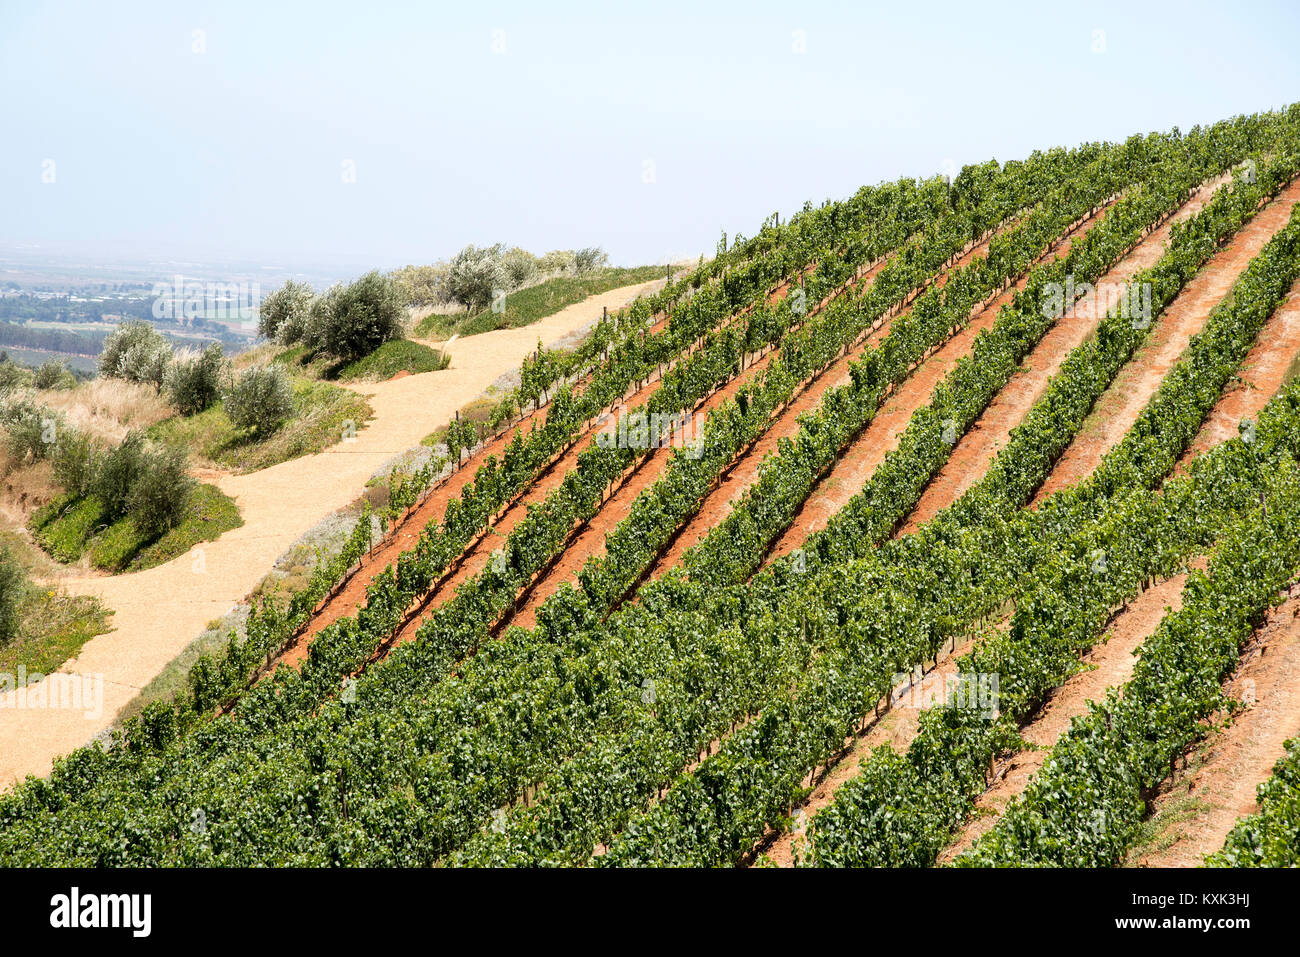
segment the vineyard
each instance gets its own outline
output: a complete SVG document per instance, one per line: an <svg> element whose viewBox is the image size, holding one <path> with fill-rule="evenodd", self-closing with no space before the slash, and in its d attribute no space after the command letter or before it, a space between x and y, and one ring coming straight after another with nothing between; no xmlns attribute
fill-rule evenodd
<svg viewBox="0 0 1300 957"><path fill-rule="evenodd" d="M598 323L574 350L538 349L484 422L448 425L450 459L394 481L377 538L368 519L289 603L255 603L245 635L193 665L185 691L0 796L0 864L29 866L586 866L590 867L1284 866L1300 863L1300 381L1300 107L966 167L954 176L888 181L721 242L712 258ZM1165 812L1195 786L1199 818Z"/></svg>

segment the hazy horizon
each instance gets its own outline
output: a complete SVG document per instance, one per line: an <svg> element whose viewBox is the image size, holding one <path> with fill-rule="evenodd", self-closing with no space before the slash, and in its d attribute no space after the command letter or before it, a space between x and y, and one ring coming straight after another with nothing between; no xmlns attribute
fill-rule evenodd
<svg viewBox="0 0 1300 957"><path fill-rule="evenodd" d="M475 8L393 4L223 5L140 3L130 12L87 4L7 4L0 16L6 95L0 114L10 145L0 156L0 248L96 261L238 263L360 271L442 259L467 243L507 242L534 251L600 244L617 264L653 263L711 252L721 233L751 232L770 213L849 194L864 184L1057 146L1215 120L1300 100L1300 61L1287 47L1300 32L1300 10L1266 3L1229 22L1210 4L1170 4L1158 10L1102 2L1083 11L1030 5L997 13L979 7L742 4L727 13L671 4L620 12L594 4L553 13L511 2Z"/></svg>

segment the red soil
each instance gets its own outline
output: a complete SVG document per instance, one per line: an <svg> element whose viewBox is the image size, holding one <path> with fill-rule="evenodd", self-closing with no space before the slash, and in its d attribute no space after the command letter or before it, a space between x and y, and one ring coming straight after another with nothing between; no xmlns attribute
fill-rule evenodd
<svg viewBox="0 0 1300 957"><path fill-rule="evenodd" d="M1256 343L1244 361L1237 381L1230 385L1213 409L1180 463L1184 465L1194 457L1225 440L1239 435L1239 423L1246 419L1254 420L1277 392L1289 379L1300 355L1300 281L1296 282L1284 303L1269 319L1261 330Z"/></svg>
<svg viewBox="0 0 1300 957"><path fill-rule="evenodd" d="M1241 657L1241 662L1225 689L1228 695L1247 704L1222 730L1212 732L1204 745L1191 754L1155 801L1156 840L1131 856L1130 866L1169 867L1200 867L1205 855L1218 851L1237 820L1257 811L1256 786L1270 776L1274 765L1284 754L1283 743L1300 732L1300 598L1291 597L1271 611Z"/></svg>
<svg viewBox="0 0 1300 957"><path fill-rule="evenodd" d="M861 489L888 453L893 450L914 413L928 402L935 387L962 356L968 355L978 334L993 325L999 312L1026 283L1022 276L1014 286L1006 290L984 306L976 309L967 326L926 359L888 398L867 426L850 445L806 500L789 528L778 541L768 558L768 562L803 545L809 535L821 530ZM1062 238L1056 247L1039 258L1038 262L1065 255L1074 240L1090 231L1106 213L1104 209Z"/></svg>
<svg viewBox="0 0 1300 957"><path fill-rule="evenodd" d="M1094 332L1103 312L1094 292L1080 299L1045 335L1020 366L1019 370L957 443L949 459L925 491L901 533L908 534L954 502L983 475L1012 430L1040 398L1068 354ZM1150 267L1162 256L1174 224L1189 217L1205 205L1226 176L1198 189L1192 198L1158 228L1149 233L1096 284L1100 289L1128 282L1138 271Z"/></svg>
<svg viewBox="0 0 1300 957"><path fill-rule="evenodd" d="M1230 292L1233 284L1263 247L1289 221L1292 204L1300 200L1300 180L1296 181L1245 225L1224 248L1218 251L1177 297L1151 331L1150 336L1100 399L1034 499L1036 503L1057 491L1085 479L1136 422L1171 367L1178 361L1192 337L1202 329L1212 309Z"/></svg>

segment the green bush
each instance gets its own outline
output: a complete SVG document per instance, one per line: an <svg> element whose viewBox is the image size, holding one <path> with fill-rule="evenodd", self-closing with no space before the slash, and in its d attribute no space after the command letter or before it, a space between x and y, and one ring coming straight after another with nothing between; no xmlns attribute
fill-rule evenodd
<svg viewBox="0 0 1300 957"><path fill-rule="evenodd" d="M50 359L41 365L35 372L33 379L34 386L38 389L52 389L65 388L75 385L75 380L63 362L54 359Z"/></svg>
<svg viewBox="0 0 1300 957"><path fill-rule="evenodd" d="M250 367L238 377L224 399L224 410L231 421L238 429L249 429L261 436L272 434L293 413L294 407L292 387L287 373L278 365Z"/></svg>
<svg viewBox="0 0 1300 957"><path fill-rule="evenodd" d="M336 285L314 302L303 340L313 353L330 355L346 361L364 357L386 341L402 338L406 308L399 288L392 278L377 271L372 271L346 286Z"/></svg>
<svg viewBox="0 0 1300 957"><path fill-rule="evenodd" d="M131 557L129 565L120 564L110 571L126 567L133 571L155 566L178 557L200 542L216 540L223 532L241 526L243 522L234 501L211 484L198 484L191 489L185 500L179 523L156 540L147 544Z"/></svg>
<svg viewBox="0 0 1300 957"><path fill-rule="evenodd" d="M12 389L30 385L33 380L33 374L30 370L15 363L6 355L0 362L0 389Z"/></svg>
<svg viewBox="0 0 1300 957"><path fill-rule="evenodd" d="M60 437L53 458L54 478L67 494L78 497L88 494L94 486L102 454L93 441L87 435L68 427Z"/></svg>
<svg viewBox="0 0 1300 957"><path fill-rule="evenodd" d="M92 487L94 494L102 503L107 514L114 519L126 513L133 487L147 469L144 436L136 431L128 434L121 444L107 453L95 473Z"/></svg>
<svg viewBox="0 0 1300 957"><path fill-rule="evenodd" d="M178 358L167 370L165 382L169 400L182 415L188 416L200 413L210 407L219 399L228 377L229 366L220 343L212 343L197 356Z"/></svg>
<svg viewBox="0 0 1300 957"><path fill-rule="evenodd" d="M263 300L259 309L259 335L269 340L277 340L285 344L291 344L301 339L316 294L309 284L288 280L284 285Z"/></svg>
<svg viewBox="0 0 1300 957"><path fill-rule="evenodd" d="M3 403L0 407L0 424L6 432L6 440L11 457L20 461L36 461L48 458L54 454L60 437L68 428L62 414L45 406L38 406L24 398Z"/></svg>
<svg viewBox="0 0 1300 957"><path fill-rule="evenodd" d="M472 310L486 308L492 300L497 289L505 287L507 280L501 260L502 248L500 244L489 247L480 248L470 244L460 251L452 258L444 285L448 298Z"/></svg>
<svg viewBox="0 0 1300 957"><path fill-rule="evenodd" d="M609 261L608 254L598 247L587 247L574 252L574 271L579 275L587 275L607 265Z"/></svg>
<svg viewBox="0 0 1300 957"><path fill-rule="evenodd" d="M126 503L126 510L135 526L146 540L152 540L178 524L186 502L195 483L186 473L186 455L183 449L176 447L164 447L146 451L142 458L142 469L130 487Z"/></svg>
<svg viewBox="0 0 1300 957"><path fill-rule="evenodd" d="M446 301L443 286L448 270L445 264L433 265L409 265L393 270L390 274L398 286L403 298L408 304L420 306L435 304Z"/></svg>
<svg viewBox="0 0 1300 957"><path fill-rule="evenodd" d="M18 634L20 627L19 607L28 589L28 584L25 574L7 546L0 546L0 645L6 644Z"/></svg>
<svg viewBox="0 0 1300 957"><path fill-rule="evenodd" d="M501 255L500 260L501 271L508 289L513 290L522 287L536 275L538 259L527 251L518 247L513 247Z"/></svg>
<svg viewBox="0 0 1300 957"><path fill-rule="evenodd" d="M147 382L161 389L171 354L171 348L166 338L146 321L132 321L120 325L106 337L98 362L101 375L138 382Z"/></svg>

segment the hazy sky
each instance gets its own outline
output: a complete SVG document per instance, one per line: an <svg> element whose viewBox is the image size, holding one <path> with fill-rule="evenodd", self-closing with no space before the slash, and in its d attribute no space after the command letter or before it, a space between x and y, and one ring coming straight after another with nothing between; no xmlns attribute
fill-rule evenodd
<svg viewBox="0 0 1300 957"><path fill-rule="evenodd" d="M982 3L643 3L189 2L42 4L0 0L0 240L127 255L228 258L276 264L338 263L385 266L443 258L464 244L503 241L536 250L602 244L618 263L655 262L712 249L721 231L750 233L769 213L848 194L866 182L940 171L946 163L1015 158L1037 148L1204 122L1300 100L1300 4Z"/></svg>

